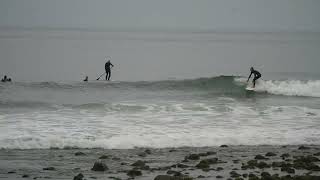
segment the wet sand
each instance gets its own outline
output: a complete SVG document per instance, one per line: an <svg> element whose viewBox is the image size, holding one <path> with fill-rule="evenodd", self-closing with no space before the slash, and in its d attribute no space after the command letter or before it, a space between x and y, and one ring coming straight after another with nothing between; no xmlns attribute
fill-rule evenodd
<svg viewBox="0 0 320 180"><path fill-rule="evenodd" d="M216 147L205 147L197 148L191 147L175 148L153 149L140 148L134 149L75 149L69 148L65 149L29 150L13 150L4 149L0 150L0 179L10 179L14 180L19 179L74 179L76 175L80 180L83 174L83 179L123 179L162 180L171 179L175 180L188 179L260 179L276 179L285 175L287 179L293 179L294 176L305 176L299 178L320 179L320 146L316 145L292 146L269 146L238 146ZM99 162L95 168L93 169L95 162Z"/></svg>

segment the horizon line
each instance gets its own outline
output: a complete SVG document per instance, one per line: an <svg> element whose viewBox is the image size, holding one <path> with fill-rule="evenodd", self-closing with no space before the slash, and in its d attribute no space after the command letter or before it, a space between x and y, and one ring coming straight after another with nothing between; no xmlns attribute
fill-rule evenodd
<svg viewBox="0 0 320 180"><path fill-rule="evenodd" d="M17 31L38 31L42 32L49 31L64 31L87 32L121 32L119 33L131 32L140 33L138 32L145 33L200 33L204 33L202 34L209 33L320 33L320 31L310 30L304 30L294 29L290 30L278 29L279 30L271 29L264 29L266 30L258 29L251 29L253 30L237 28L239 29L235 29L230 28L222 29L190 29L176 29L172 28L167 29L145 28L131 28L133 29L127 28L94 28L72 27L53 27L37 26L33 27L13 26L0 26L0 31L6 31L10 30Z"/></svg>

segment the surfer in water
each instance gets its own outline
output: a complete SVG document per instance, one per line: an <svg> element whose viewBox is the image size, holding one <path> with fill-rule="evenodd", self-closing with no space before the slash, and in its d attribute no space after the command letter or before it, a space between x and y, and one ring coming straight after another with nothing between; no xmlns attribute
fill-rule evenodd
<svg viewBox="0 0 320 180"><path fill-rule="evenodd" d="M252 82L253 82L253 88L255 88L255 86L256 80L260 78L261 77L261 73L256 70L252 67L251 66L250 71L251 71L247 81L248 82L252 74L254 74L254 78Z"/></svg>
<svg viewBox="0 0 320 180"><path fill-rule="evenodd" d="M88 81L88 77L87 75L83 81L86 82Z"/></svg>
<svg viewBox="0 0 320 180"><path fill-rule="evenodd" d="M114 67L114 65L109 61L111 60L108 60L105 65L106 76L106 80L108 80L109 82L111 75L111 66Z"/></svg>

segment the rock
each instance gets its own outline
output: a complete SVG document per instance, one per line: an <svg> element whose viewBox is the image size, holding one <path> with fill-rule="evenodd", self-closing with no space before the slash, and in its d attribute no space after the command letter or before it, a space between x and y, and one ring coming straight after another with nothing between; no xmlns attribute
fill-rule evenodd
<svg viewBox="0 0 320 180"><path fill-rule="evenodd" d="M202 156L207 156L207 154L205 153L200 153L197 155Z"/></svg>
<svg viewBox="0 0 320 180"><path fill-rule="evenodd" d="M232 178L236 178L241 176L241 175L234 171L231 171L230 174Z"/></svg>
<svg viewBox="0 0 320 180"><path fill-rule="evenodd" d="M114 180L123 180L121 178L110 176L112 177L107 177Z"/></svg>
<svg viewBox="0 0 320 180"><path fill-rule="evenodd" d="M17 172L14 171L13 171L6 172L9 174L13 174Z"/></svg>
<svg viewBox="0 0 320 180"><path fill-rule="evenodd" d="M212 151L208 151L207 153L206 151L207 156L214 155L218 153Z"/></svg>
<svg viewBox="0 0 320 180"><path fill-rule="evenodd" d="M282 159L284 159L289 157L291 156L287 153L282 154L280 157L282 157Z"/></svg>
<svg viewBox="0 0 320 180"><path fill-rule="evenodd" d="M177 171L169 170L168 169L167 174L171 175L172 174L179 173Z"/></svg>
<svg viewBox="0 0 320 180"><path fill-rule="evenodd" d="M139 160L134 163L130 165L132 166L137 166L142 167L146 165L144 161Z"/></svg>
<svg viewBox="0 0 320 180"><path fill-rule="evenodd" d="M196 178L205 178L205 176L201 175L200 175Z"/></svg>
<svg viewBox="0 0 320 180"><path fill-rule="evenodd" d="M201 161L195 166L200 169L205 169L210 168L210 164L208 162L201 160L203 161Z"/></svg>
<svg viewBox="0 0 320 180"><path fill-rule="evenodd" d="M285 171L285 172L294 174L295 172L296 171L292 168L288 167L283 167L282 166L281 171Z"/></svg>
<svg viewBox="0 0 320 180"><path fill-rule="evenodd" d="M261 175L261 177L267 178L271 177L270 173L266 172L262 172Z"/></svg>
<svg viewBox="0 0 320 180"><path fill-rule="evenodd" d="M139 160L137 161L130 166L135 166L136 168L135 169L149 170L150 168L150 167L146 165L144 161Z"/></svg>
<svg viewBox="0 0 320 180"><path fill-rule="evenodd" d="M295 160L293 162L293 167L297 169L304 169L314 171L320 171L320 167L318 165L314 164L314 162L318 162L319 160L318 158L310 155L306 156L303 156L299 157Z"/></svg>
<svg viewBox="0 0 320 180"><path fill-rule="evenodd" d="M249 180L259 180L259 176L258 178L255 174L250 173L249 176Z"/></svg>
<svg viewBox="0 0 320 180"><path fill-rule="evenodd" d="M256 155L254 159L259 160L266 160L269 159L261 155Z"/></svg>
<svg viewBox="0 0 320 180"><path fill-rule="evenodd" d="M241 175L245 178L249 177L248 176L248 174L247 175L246 173Z"/></svg>
<svg viewBox="0 0 320 180"><path fill-rule="evenodd" d="M263 162L259 162L257 165L257 167L261 169L266 168L270 168L270 165L266 164L268 163Z"/></svg>
<svg viewBox="0 0 320 180"><path fill-rule="evenodd" d="M73 180L83 180L84 177L82 173L80 173L74 177Z"/></svg>
<svg viewBox="0 0 320 180"><path fill-rule="evenodd" d="M264 155L266 156L276 156L276 154L272 152L269 152Z"/></svg>
<svg viewBox="0 0 320 180"><path fill-rule="evenodd" d="M141 152L137 154L138 156L142 157L146 157L147 155L147 153L143 152Z"/></svg>
<svg viewBox="0 0 320 180"><path fill-rule="evenodd" d="M222 145L219 147L229 147L226 145Z"/></svg>
<svg viewBox="0 0 320 180"><path fill-rule="evenodd" d="M56 169L53 167L45 167L47 168L43 168L43 170L54 171Z"/></svg>
<svg viewBox="0 0 320 180"><path fill-rule="evenodd" d="M246 169L247 168L254 169L257 165L258 164L257 160L249 160L247 163Z"/></svg>
<svg viewBox="0 0 320 180"><path fill-rule="evenodd" d="M173 165L170 167L175 168L186 168L190 167L187 165L178 163L178 164Z"/></svg>
<svg viewBox="0 0 320 180"><path fill-rule="evenodd" d="M121 159L117 157L113 157L112 160L117 161Z"/></svg>
<svg viewBox="0 0 320 180"><path fill-rule="evenodd" d="M23 177L21 178L29 178L29 175L25 174L21 176Z"/></svg>
<svg viewBox="0 0 320 180"><path fill-rule="evenodd" d="M182 176L181 172L170 170L169 171L168 169L167 174L175 176Z"/></svg>
<svg viewBox="0 0 320 180"><path fill-rule="evenodd" d="M316 153L315 152L314 156L320 156L320 152Z"/></svg>
<svg viewBox="0 0 320 180"><path fill-rule="evenodd" d="M95 162L93 168L90 170L95 171L104 171L108 170L108 168L106 164L102 162Z"/></svg>
<svg viewBox="0 0 320 180"><path fill-rule="evenodd" d="M215 177L218 179L222 178L224 177L219 175Z"/></svg>
<svg viewBox="0 0 320 180"><path fill-rule="evenodd" d="M200 161L196 166L196 167L201 169L205 169L210 167L210 164L214 164L218 162L218 159L216 158L211 158L209 159L205 159Z"/></svg>
<svg viewBox="0 0 320 180"><path fill-rule="evenodd" d="M241 160L232 160L234 164L238 164L240 161Z"/></svg>
<svg viewBox="0 0 320 180"><path fill-rule="evenodd" d="M151 154L151 150L150 149L146 149L144 152L147 154Z"/></svg>
<svg viewBox="0 0 320 180"><path fill-rule="evenodd" d="M312 149L310 147L302 146L301 146L297 149L301 150L305 150Z"/></svg>
<svg viewBox="0 0 320 180"><path fill-rule="evenodd" d="M131 170L127 172L127 175L131 177L141 176L142 174L142 172L138 170Z"/></svg>
<svg viewBox="0 0 320 180"><path fill-rule="evenodd" d="M159 175L155 177L154 180L192 180L193 178L186 176L180 176L182 177L178 176L175 176L163 175Z"/></svg>
<svg viewBox="0 0 320 180"><path fill-rule="evenodd" d="M185 162L189 162L189 160L185 159L181 162L187 163Z"/></svg>
<svg viewBox="0 0 320 180"><path fill-rule="evenodd" d="M273 174L271 177L274 179L279 179L279 174Z"/></svg>
<svg viewBox="0 0 320 180"><path fill-rule="evenodd" d="M240 177L236 177L238 178L235 178L235 180L244 180L244 179ZM231 180L232 180L232 179L231 178Z"/></svg>
<svg viewBox="0 0 320 180"><path fill-rule="evenodd" d="M75 156L85 156L86 154L82 152L77 152L76 151Z"/></svg>
<svg viewBox="0 0 320 180"><path fill-rule="evenodd" d="M217 167L216 170L219 171L223 170L225 168L219 167Z"/></svg>
<svg viewBox="0 0 320 180"><path fill-rule="evenodd" d="M169 152L175 152L178 151L174 149L170 149Z"/></svg>
<svg viewBox="0 0 320 180"><path fill-rule="evenodd" d="M100 159L108 159L110 157L107 155L103 155L98 158Z"/></svg>
<svg viewBox="0 0 320 180"><path fill-rule="evenodd" d="M200 158L201 157L197 154L190 154L190 155L185 157L185 159L194 160L199 160Z"/></svg>
<svg viewBox="0 0 320 180"><path fill-rule="evenodd" d="M152 168L152 170L163 171L165 171L171 169L171 167L170 166L166 166L164 167Z"/></svg>

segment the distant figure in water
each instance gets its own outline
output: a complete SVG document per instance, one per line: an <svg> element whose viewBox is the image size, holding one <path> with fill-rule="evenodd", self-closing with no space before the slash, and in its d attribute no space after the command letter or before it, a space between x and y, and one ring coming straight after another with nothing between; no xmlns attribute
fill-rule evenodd
<svg viewBox="0 0 320 180"><path fill-rule="evenodd" d="M88 77L87 75L83 81L87 82L88 81Z"/></svg>
<svg viewBox="0 0 320 180"><path fill-rule="evenodd" d="M251 66L250 71L251 71L247 81L248 82L252 74L254 74L254 77L252 83L253 81L253 88L255 88L255 86L256 80L260 78L261 77L261 73L256 70L252 67Z"/></svg>
<svg viewBox="0 0 320 180"><path fill-rule="evenodd" d="M108 60L105 65L106 76L106 80L108 80L109 82L111 75L111 66L114 67L114 65L109 61L111 60Z"/></svg>
<svg viewBox="0 0 320 180"><path fill-rule="evenodd" d="M7 76L5 75L1 81L3 82L7 82L8 80ZM11 79L10 80L11 82Z"/></svg>

